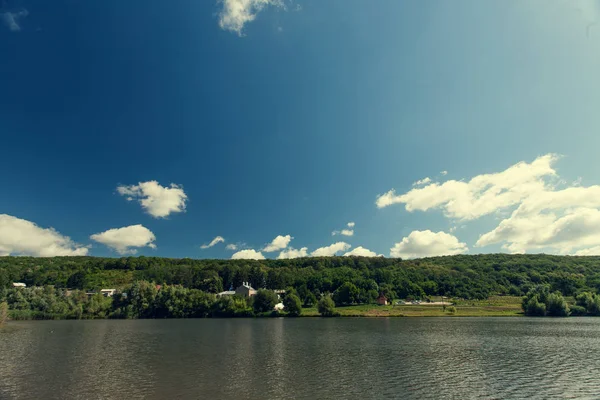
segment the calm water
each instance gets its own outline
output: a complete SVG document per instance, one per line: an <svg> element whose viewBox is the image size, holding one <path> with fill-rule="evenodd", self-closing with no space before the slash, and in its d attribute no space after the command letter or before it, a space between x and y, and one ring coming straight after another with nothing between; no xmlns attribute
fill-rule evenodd
<svg viewBox="0 0 600 400"><path fill-rule="evenodd" d="M518 318L413 318L379 319L280 319L101 321L57 321L12 323L11 328L0 332L0 399L293 399L476 398L600 398L600 318L540 319Z"/></svg>

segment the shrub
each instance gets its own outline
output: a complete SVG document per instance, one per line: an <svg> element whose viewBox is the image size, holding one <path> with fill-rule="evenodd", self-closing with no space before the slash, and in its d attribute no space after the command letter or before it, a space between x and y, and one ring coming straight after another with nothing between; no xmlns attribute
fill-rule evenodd
<svg viewBox="0 0 600 400"><path fill-rule="evenodd" d="M558 291L549 295L547 299L546 305L547 315L552 316L568 316L570 312L569 307L563 297Z"/></svg>
<svg viewBox="0 0 600 400"><path fill-rule="evenodd" d="M569 315L574 316L583 316L587 315L587 311L585 307L578 305L574 305L570 307L571 314Z"/></svg>
<svg viewBox="0 0 600 400"><path fill-rule="evenodd" d="M302 312L302 306L300 298L295 294L292 293L287 295L284 300L284 307L286 312L291 316L299 316Z"/></svg>
<svg viewBox="0 0 600 400"><path fill-rule="evenodd" d="M322 316L327 317L331 317L336 315L335 308L335 304L333 300L330 296L323 296L319 302L318 305L318 310L321 315Z"/></svg>
<svg viewBox="0 0 600 400"><path fill-rule="evenodd" d="M446 308L446 312L450 314L456 314L457 310L455 306L449 306L447 307Z"/></svg>
<svg viewBox="0 0 600 400"><path fill-rule="evenodd" d="M523 306L524 313L528 316L545 316L546 312L546 305L538 301L538 297L534 296L528 300L525 299Z"/></svg>

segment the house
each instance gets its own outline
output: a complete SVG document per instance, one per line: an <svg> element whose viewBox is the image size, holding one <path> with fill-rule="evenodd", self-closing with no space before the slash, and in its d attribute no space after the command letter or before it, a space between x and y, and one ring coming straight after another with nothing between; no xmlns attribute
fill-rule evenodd
<svg viewBox="0 0 600 400"><path fill-rule="evenodd" d="M249 282L243 282L242 285L235 289L235 294L242 297L250 297L254 296L257 292L252 286L250 286Z"/></svg>
<svg viewBox="0 0 600 400"><path fill-rule="evenodd" d="M111 297L115 294L116 290L117 289L101 289L100 292L104 297Z"/></svg>
<svg viewBox="0 0 600 400"><path fill-rule="evenodd" d="M228 291L219 292L216 297L228 296L232 296L236 294L236 292L232 290Z"/></svg>
<svg viewBox="0 0 600 400"><path fill-rule="evenodd" d="M26 284L25 283L17 282L13 282L12 285L13 287L18 288L25 288L26 286Z"/></svg>
<svg viewBox="0 0 600 400"><path fill-rule="evenodd" d="M387 297L384 294L380 294L378 298L376 299L377 303L377 304L382 305L387 305L388 303Z"/></svg>

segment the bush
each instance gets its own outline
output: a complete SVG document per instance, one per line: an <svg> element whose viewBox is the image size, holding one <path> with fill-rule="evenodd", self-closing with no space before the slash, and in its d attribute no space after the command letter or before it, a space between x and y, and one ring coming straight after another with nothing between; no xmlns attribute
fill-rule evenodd
<svg viewBox="0 0 600 400"><path fill-rule="evenodd" d="M333 300L330 296L323 296L319 302L318 305L318 310L322 317L331 317L336 315L335 308L335 304Z"/></svg>
<svg viewBox="0 0 600 400"><path fill-rule="evenodd" d="M278 297L272 290L260 289L253 298L253 308L256 313L261 313L273 311L274 306L278 303Z"/></svg>
<svg viewBox="0 0 600 400"><path fill-rule="evenodd" d="M561 317L568 316L570 312L569 307L563 297L558 291L549 295L546 304L547 315Z"/></svg>
<svg viewBox="0 0 600 400"><path fill-rule="evenodd" d="M303 306L306 307L313 307L317 302L316 296L311 292L309 292L305 297Z"/></svg>
<svg viewBox="0 0 600 400"><path fill-rule="evenodd" d="M587 315L587 311L586 308L579 305L574 305L570 307L571 314L569 315L574 316L583 316Z"/></svg>
<svg viewBox="0 0 600 400"><path fill-rule="evenodd" d="M525 299L523 306L524 313L528 316L545 316L546 312L546 304L539 302L538 297L534 296L528 300Z"/></svg>
<svg viewBox="0 0 600 400"><path fill-rule="evenodd" d="M450 314L456 314L457 310L455 306L449 306L447 307L446 308L446 312Z"/></svg>
<svg viewBox="0 0 600 400"><path fill-rule="evenodd" d="M300 298L295 294L292 293L287 295L284 300L284 304L285 310L290 316L299 316L302 312L302 306Z"/></svg>

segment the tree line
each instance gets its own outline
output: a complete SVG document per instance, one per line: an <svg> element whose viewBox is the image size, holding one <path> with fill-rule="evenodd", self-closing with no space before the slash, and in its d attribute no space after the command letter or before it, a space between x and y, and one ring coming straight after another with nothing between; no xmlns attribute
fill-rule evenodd
<svg viewBox="0 0 600 400"><path fill-rule="evenodd" d="M13 319L88 319L111 318L123 319L154 318L200 318L274 316L298 316L302 314L303 305L296 291L291 287L281 298L273 290L261 289L252 297L229 296L219 296L196 289L191 289L176 285L160 286L148 281L137 281L110 297L106 297L99 293L90 294L80 290L66 290L51 286L3 289L0 305L0 324L4 322L9 312ZM319 311L323 316L335 316L335 304L330 296L323 296L318 303ZM283 302L284 310L275 310L275 305Z"/></svg>
<svg viewBox="0 0 600 400"><path fill-rule="evenodd" d="M600 257L572 257L566 256L488 254L483 255L464 255L407 260L378 257L325 257L282 260L206 260L147 257L102 258L98 257L60 257L44 258L22 257L0 257L0 288L10 286L12 282L22 282L30 286L47 286L93 291L105 288L122 289L137 281L147 281L199 290L208 293L215 293L239 286L243 282L249 282L254 288L276 289L295 288L303 304L313 303L324 293L339 294L336 303L349 304L371 303L381 292L389 298L421 298L438 295L468 299L485 299L492 295L524 296L537 285L548 285L551 292L557 291L568 297L584 291L595 293L600 290Z"/></svg>

